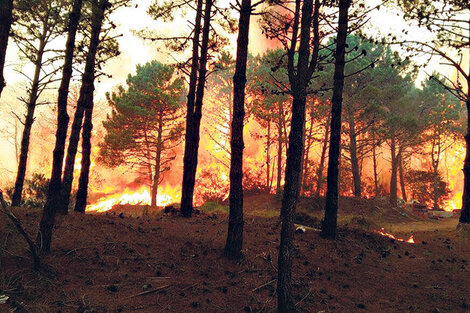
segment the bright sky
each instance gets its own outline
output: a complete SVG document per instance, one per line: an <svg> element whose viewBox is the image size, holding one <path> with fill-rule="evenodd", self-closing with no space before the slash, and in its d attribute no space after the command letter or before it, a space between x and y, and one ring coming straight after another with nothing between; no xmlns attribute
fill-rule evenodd
<svg viewBox="0 0 470 313"><path fill-rule="evenodd" d="M176 60L182 60L184 56L179 56L166 52L163 46L158 44L145 42L133 34L133 30L150 29L157 30L160 35L174 35L185 31L188 26L186 19L179 19L171 23L156 22L148 16L146 12L148 7L153 0L138 0L138 7L122 8L115 13L112 19L117 25L117 31L123 33L122 37L118 39L122 52L120 56L108 62L103 71L112 75L111 79L102 77L96 84L96 99L99 101L104 99L104 94L110 91L119 84L124 84L129 73L133 74L137 64L143 64L151 60L157 60L170 63ZM0 120L2 121L0 143L2 150L0 157L0 180L3 175L11 176L16 166L14 145L10 142L15 130L12 126L12 111L19 115L24 111L24 106L16 98L24 94L26 83L23 76L17 73L14 69L20 69L21 62L18 58L18 50L14 43L10 42L8 47L5 74L7 85L0 100ZM384 36L391 32L400 34L404 24L400 16L393 15L382 7L381 11L373 12L369 26L375 34L379 32ZM252 20L249 51L252 55L256 55L274 46L262 34L256 24L258 17L254 16ZM229 49L234 56L236 47L236 34L230 36L231 47ZM425 34L412 28L410 33L418 38L422 38ZM23 67L23 72L32 73L33 67L30 63ZM45 97L55 102L56 96L54 92ZM368 2L371 6L380 2L379 0L369 0ZM38 109L38 115L43 110L48 110L47 106ZM222 0L223 5L228 5L229 0ZM10 170L9 172L1 171L2 167ZM17 123L18 130L22 131L21 125ZM39 151L37 157L44 158ZM6 138L10 138L9 143Z"/></svg>

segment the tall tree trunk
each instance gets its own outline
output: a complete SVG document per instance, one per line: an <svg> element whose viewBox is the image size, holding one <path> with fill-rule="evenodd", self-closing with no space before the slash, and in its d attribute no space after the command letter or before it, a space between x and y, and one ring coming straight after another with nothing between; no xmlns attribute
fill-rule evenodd
<svg viewBox="0 0 470 313"><path fill-rule="evenodd" d="M72 66L75 46L75 39L81 12L82 0L74 0L73 7L70 16L68 28L68 36L66 44L65 56L62 79L58 94L58 104L56 140L53 156L52 171L48 189L46 202L40 224L38 236L38 241L44 233L46 238L52 238L52 234L46 232L51 232L55 221L55 215L59 208L59 204L61 200L62 178L62 170L69 117L67 113L67 104L70 82L73 70Z"/></svg>
<svg viewBox="0 0 470 313"><path fill-rule="evenodd" d="M407 202L406 186L405 185L404 175L403 158L403 152L401 152L398 157L399 166L398 171L399 169L399 175L401 191L403 200L406 202Z"/></svg>
<svg viewBox="0 0 470 313"><path fill-rule="evenodd" d="M192 115L191 128L186 131L183 176L181 207L181 216L186 217L191 217L193 209L193 198L198 158L198 153L200 134L200 123L202 116L202 109L207 69L206 69L208 54L208 49L210 30L212 6L213 6L213 0L207 0L205 5L204 14L204 23L202 31L202 38L198 77L196 93L196 98ZM190 109L188 104L188 110Z"/></svg>
<svg viewBox="0 0 470 313"><path fill-rule="evenodd" d="M44 26L41 40L39 46L36 57L35 66L35 72L27 105L27 111L21 143L21 149L17 174L15 184L14 192L12 198L12 206L17 206L21 204L23 187L26 173L30 139L32 126L34 121L34 114L39 93L40 75L42 67L42 60L46 43L45 37L48 32Z"/></svg>
<svg viewBox="0 0 470 313"><path fill-rule="evenodd" d="M8 42L11 26L13 20L12 16L13 8L13 0L1 0L0 3L0 98L2 93L3 89L6 85L4 78L3 72L5 61Z"/></svg>
<svg viewBox="0 0 470 313"><path fill-rule="evenodd" d="M462 199L462 205L461 212L459 220L460 223L464 223L466 224L470 223L470 94L467 94L466 106L467 110L467 128L465 137L466 147L466 154L464 162L463 170L464 176L464 185ZM470 84L470 80L467 80L467 83Z"/></svg>
<svg viewBox="0 0 470 313"><path fill-rule="evenodd" d="M398 156L396 150L396 141L393 135L392 134L391 144L390 149L391 147L391 162L392 167L390 183L390 197L389 201L390 203L393 207L397 207L398 203L397 190L397 183L398 161Z"/></svg>
<svg viewBox="0 0 470 313"><path fill-rule="evenodd" d="M156 151L155 166L155 170L152 184L151 201L151 207L157 207L158 187L160 178L161 166L161 156L163 148L162 138L163 130L163 110L160 110L158 117L158 123L157 140Z"/></svg>
<svg viewBox="0 0 470 313"><path fill-rule="evenodd" d="M91 36L89 50L86 59L85 70L82 79L82 83L72 126L67 153L64 172L62 181L63 185L62 200L60 210L65 215L68 211L68 207L72 188L75 160L83 118L87 105L90 105L93 101L96 55L99 43L99 37L104 16L104 12L109 0L94 0L93 5L95 9L93 10Z"/></svg>
<svg viewBox="0 0 470 313"><path fill-rule="evenodd" d="M327 120L325 124L325 136L323 140L321 154L319 164L317 171L316 191L315 193L317 197L319 197L323 184L323 177L324 165L326 157L326 153L328 148L329 137L330 131L331 113L329 113L328 116Z"/></svg>
<svg viewBox="0 0 470 313"><path fill-rule="evenodd" d="M79 179L79 183L76 197L76 201L74 209L74 212L85 213L88 191L89 175L91 163L91 140L93 125L92 121L93 107L93 99L91 98L91 103L88 103L85 112L85 116L83 125L82 138L82 152L81 167Z"/></svg>
<svg viewBox="0 0 470 313"><path fill-rule="evenodd" d="M266 154L266 187L268 191L269 194L271 190L270 181L271 181L270 176L271 167L270 164L270 156L271 136L271 122L272 121L268 120L267 131Z"/></svg>
<svg viewBox="0 0 470 313"><path fill-rule="evenodd" d="M354 196L359 199L362 195L361 181L359 165L357 154L358 154L357 147L357 139L355 127L354 113L350 107L346 106L346 111L348 120L349 128L349 137L350 143L349 148L353 179L354 189Z"/></svg>
<svg viewBox="0 0 470 313"><path fill-rule="evenodd" d="M283 142L283 133L282 112L282 102L279 102L279 106L278 107L279 111L278 124L277 129L278 127L278 140L277 161L277 177L276 194L280 194L281 192L282 170L282 154L283 146L282 148Z"/></svg>
<svg viewBox="0 0 470 313"><path fill-rule="evenodd" d="M294 218L300 190L302 161L304 149L305 111L306 102L307 86L315 69L318 56L319 40L318 26L319 8L319 0L315 0L315 6L312 0L303 0L302 15L300 23L300 42L298 46L298 56L297 69L294 68L295 51L297 44L297 36L299 21L301 1L297 0L295 10L293 25L291 46L288 51L288 71L291 88L293 92L292 115L286 163L285 182L281 210L281 219L282 223L278 261L278 280L277 284L278 304L278 312L296 312L292 294L292 261L294 250ZM313 52L310 56L310 39L311 27L313 27Z"/></svg>
<svg viewBox="0 0 470 313"><path fill-rule="evenodd" d="M379 193L378 174L377 167L377 163L376 146L375 135L373 135L373 144L372 148L373 160L373 167L374 183L375 193L375 197L378 197Z"/></svg>
<svg viewBox="0 0 470 313"><path fill-rule="evenodd" d="M314 126L313 125L314 117L312 113L310 119L309 132L308 130L306 145L303 159L302 174L301 195L304 195L305 191L306 186L307 188L308 178L308 172L309 168L308 165L310 149L313 141L313 130Z"/></svg>
<svg viewBox="0 0 470 313"><path fill-rule="evenodd" d="M339 0L339 11L338 30L336 43L335 60L334 81L332 101L331 117L331 131L329 157L327 179L327 188L325 208L325 216L322 225L321 236L328 238L335 238L337 226L338 195L338 185L339 163L340 150L341 130L341 121L342 101L344 81L345 53L346 45L346 40L348 32L348 13L351 0Z"/></svg>
<svg viewBox="0 0 470 313"><path fill-rule="evenodd" d="M246 72L248 52L249 30L251 11L251 0L242 0L240 11L239 26L239 32L237 42L237 54L235 72L233 80L234 87L233 96L233 118L231 128L231 155L230 178L230 192L229 196L230 206L227 238L225 248L225 254L231 258L240 258L243 244L243 228L244 224L243 215L243 151L244 147L243 134L243 130L245 111L245 96Z"/></svg>

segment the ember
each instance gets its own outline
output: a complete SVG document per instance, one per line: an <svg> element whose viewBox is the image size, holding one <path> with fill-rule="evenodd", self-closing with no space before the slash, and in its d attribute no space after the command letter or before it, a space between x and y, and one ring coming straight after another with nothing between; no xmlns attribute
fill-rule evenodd
<svg viewBox="0 0 470 313"><path fill-rule="evenodd" d="M391 238L398 241L409 243L415 243L413 236L412 234L408 239L405 239L399 238L394 235L390 233L386 232L384 228L379 229L381 230L376 230L375 232L383 236Z"/></svg>

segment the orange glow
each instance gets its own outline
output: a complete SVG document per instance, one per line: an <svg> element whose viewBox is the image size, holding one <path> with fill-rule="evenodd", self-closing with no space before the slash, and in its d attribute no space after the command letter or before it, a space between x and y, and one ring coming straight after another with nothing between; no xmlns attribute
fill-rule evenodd
<svg viewBox="0 0 470 313"><path fill-rule="evenodd" d="M379 229L381 230L377 230L373 231L383 236L388 237L395 240L399 241L414 244L412 243L416 243L415 242L412 234L408 239L405 239L399 238L394 235L390 233L386 232L384 228Z"/></svg>
<svg viewBox="0 0 470 313"><path fill-rule="evenodd" d="M111 210L115 205L120 204L143 205L150 205L151 201L151 195L148 187L142 186L141 188L135 191L131 191L127 189L123 193L118 193L102 198L96 204L88 206L86 210L87 212L100 213ZM163 206L172 203L180 202L180 192L178 188L174 188L168 185L158 188L157 203L158 206Z"/></svg>

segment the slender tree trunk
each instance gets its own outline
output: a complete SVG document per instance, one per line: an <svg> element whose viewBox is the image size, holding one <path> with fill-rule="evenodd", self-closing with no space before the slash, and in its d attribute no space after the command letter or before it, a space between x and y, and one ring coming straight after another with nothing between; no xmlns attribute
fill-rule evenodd
<svg viewBox="0 0 470 313"><path fill-rule="evenodd" d="M399 166L398 171L399 169L399 175L401 191L403 200L406 202L407 202L407 198L406 189L404 178L403 156L403 153L400 153L398 157Z"/></svg>
<svg viewBox="0 0 470 313"><path fill-rule="evenodd" d="M3 89L6 85L4 78L3 71L5 62L7 47L11 26L13 20L12 16L13 8L13 0L1 0L0 3L0 98L2 93Z"/></svg>
<svg viewBox="0 0 470 313"><path fill-rule="evenodd" d="M376 146L376 142L374 137L373 139L373 144L372 148L373 158L373 165L374 183L375 193L375 197L378 197L379 195L378 173L377 170L377 163Z"/></svg>
<svg viewBox="0 0 470 313"><path fill-rule="evenodd" d="M307 188L308 178L308 172L309 168L308 165L310 149L313 141L313 127L314 129L313 123L314 120L313 113L310 118L310 122L309 129L307 137L306 145L303 159L302 174L301 195L304 195L305 191L306 186Z"/></svg>
<svg viewBox="0 0 470 313"><path fill-rule="evenodd" d="M35 68L35 72L27 105L27 111L21 143L21 149L17 174L15 184L14 192L12 198L12 206L17 206L21 204L22 200L22 194L26 172L27 166L27 162L29 151L29 147L31 131L34 121L34 114L37 102L39 92L40 76L42 65L42 60L46 43L45 37L47 33L46 27L44 28L38 51L36 57Z"/></svg>
<svg viewBox="0 0 470 313"><path fill-rule="evenodd" d="M155 165L155 169L152 186L151 199L151 207L157 207L158 187L160 178L161 166L161 156L163 149L162 137L163 131L163 110L160 110L158 118L158 129L156 151Z"/></svg>
<svg viewBox="0 0 470 313"><path fill-rule="evenodd" d="M45 238L52 238L52 234L47 233L52 231L55 220L55 215L59 208L59 204L61 200L62 178L62 170L69 117L67 113L67 104L70 82L73 70L72 68L75 45L75 39L81 12L82 0L74 0L73 7L70 16L68 28L68 36L66 44L65 56L62 79L58 95L58 111L57 120L56 141L53 156L53 160L51 177L48 188L47 198L40 224L37 242L41 239L41 234L45 234Z"/></svg>
<svg viewBox="0 0 470 313"><path fill-rule="evenodd" d="M233 109L233 118L231 128L231 155L230 178L230 192L229 197L230 205L227 240L225 247L225 254L231 258L240 258L243 244L243 228L244 224L243 215L243 151L244 147L243 134L243 130L245 111L244 107L245 103L246 69L248 53L249 29L251 13L251 0L242 0L240 11L239 28L239 32L237 42L237 55L235 71L233 82L234 86Z"/></svg>
<svg viewBox="0 0 470 313"><path fill-rule="evenodd" d="M199 51L201 28L202 10L203 0L198 0L197 5L193 43L192 61L187 102L186 130L185 137L185 147L183 163L184 162L181 203L181 215L189 218L192 214L193 206L193 198L195 181L195 177L197 166L197 147L195 141L195 131L196 127L195 122L195 107L198 79L198 68L200 68ZM205 47L206 53L205 59L207 56L207 46ZM201 59L203 55L203 51L201 49ZM199 79L205 80L205 77L203 77ZM197 133L197 138L200 136ZM207 10L208 4L207 3L206 8ZM199 78L201 73L199 71Z"/></svg>
<svg viewBox="0 0 470 313"><path fill-rule="evenodd" d="M335 238L337 226L338 194L338 185L339 163L340 150L341 130L341 121L342 101L344 81L345 53L346 45L346 40L348 32L348 13L351 0L339 0L339 24L336 43L335 60L334 81L332 101L331 118L331 131L329 156L327 180L327 188L325 210L325 216L322 225L321 236L328 238Z"/></svg>
<svg viewBox="0 0 470 313"><path fill-rule="evenodd" d="M271 136L271 124L270 120L268 120L267 131L266 154L266 187L268 191L269 194L271 190L270 181L270 173L271 169L270 162L270 156Z"/></svg>
<svg viewBox="0 0 470 313"><path fill-rule="evenodd" d="M362 195L361 181L359 165L357 154L357 140L355 126L354 114L350 108L346 105L346 111L348 120L349 128L349 135L350 143L349 148L351 163L353 179L354 189L354 196L359 199Z"/></svg>
<svg viewBox="0 0 470 313"><path fill-rule="evenodd" d="M278 140L277 161L277 179L276 194L280 194L281 192L282 170L282 161L283 139L283 134L282 113L282 104L280 101L279 106L278 129Z"/></svg>
<svg viewBox="0 0 470 313"><path fill-rule="evenodd" d="M85 116L83 125L82 138L82 152L81 167L79 179L79 183L76 197L76 201L74 211L81 213L85 213L87 203L89 176L90 169L91 163L91 140L93 125L92 121L93 107L93 99L91 98L91 103L87 104L85 111Z"/></svg>
<svg viewBox="0 0 470 313"><path fill-rule="evenodd" d="M328 116L327 120L325 124L325 136L323 140L322 147L318 170L317 171L316 191L315 193L317 197L319 197L323 184L323 177L324 165L326 157L326 153L328 148L329 137L330 131L331 113L329 113Z"/></svg>
<svg viewBox="0 0 470 313"><path fill-rule="evenodd" d="M391 162L392 167L390 183L390 200L389 198L390 203L393 207L397 207L398 203L397 190L397 183L398 161L398 157L396 151L396 142L394 137L392 134L391 145Z"/></svg>
<svg viewBox="0 0 470 313"><path fill-rule="evenodd" d="M94 0L93 5L97 9L93 10L91 36L89 50L86 59L85 70L82 79L82 84L72 126L67 153L64 172L62 181L63 185L62 199L60 212L67 215L70 198L72 188L75 160L84 113L87 106L93 103L94 82L95 74L94 76L97 50L99 43L99 36L101 32L102 23L104 16L104 12L109 0Z"/></svg>
<svg viewBox="0 0 470 313"><path fill-rule="evenodd" d="M464 176L464 185L462 199L462 205L461 214L459 220L460 223L464 223L466 224L470 223L470 94L467 94L466 106L467 110L467 129L465 137L466 147L466 153L463 170ZM468 79L467 81L469 84L470 82Z"/></svg>
<svg viewBox="0 0 470 313"><path fill-rule="evenodd" d="M298 51L297 70L293 67L296 46L300 12L300 1L297 0L294 17L291 46L288 52L288 69L289 79L293 93L292 115L286 163L285 182L281 210L281 220L282 224L278 260L278 280L277 284L278 304L278 313L296 312L292 294L292 261L294 250L294 220L297 202L299 197L301 180L302 158L304 150L304 141L306 94L306 89L315 68L318 56L319 40L318 26L319 8L319 0L315 0L315 6L312 0L304 0L302 6L302 15L300 23L300 40ZM313 26L313 54L310 56L310 35Z"/></svg>

